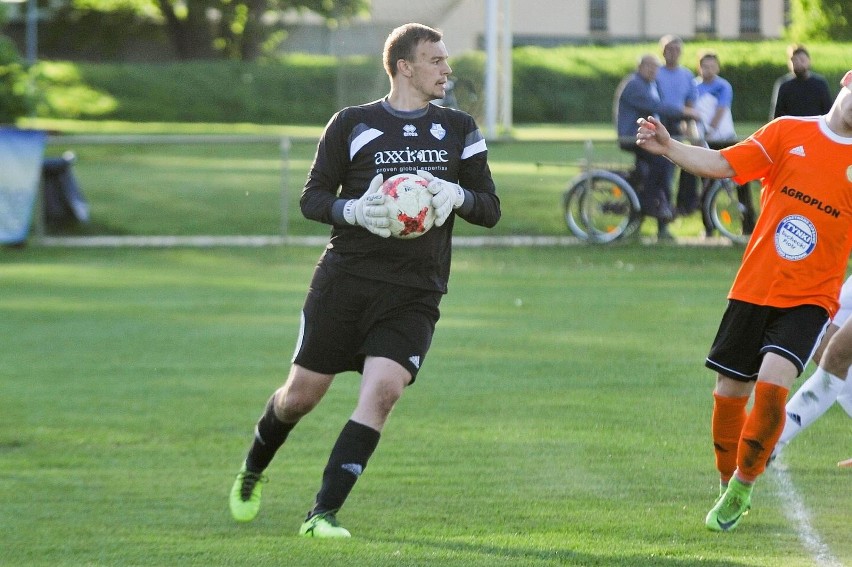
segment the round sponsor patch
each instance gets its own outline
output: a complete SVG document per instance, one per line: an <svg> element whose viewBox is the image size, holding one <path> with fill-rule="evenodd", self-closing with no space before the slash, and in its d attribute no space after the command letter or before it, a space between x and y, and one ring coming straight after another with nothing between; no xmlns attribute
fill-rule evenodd
<svg viewBox="0 0 852 567"><path fill-rule="evenodd" d="M852 182L852 165L851 165L849 166L848 166L846 171L847 179L848 181Z"/></svg>
<svg viewBox="0 0 852 567"><path fill-rule="evenodd" d="M797 261L805 258L813 252L817 242L817 235L815 227L811 221L802 215L791 215L781 220L775 231L775 245L777 253L786 260Z"/></svg>

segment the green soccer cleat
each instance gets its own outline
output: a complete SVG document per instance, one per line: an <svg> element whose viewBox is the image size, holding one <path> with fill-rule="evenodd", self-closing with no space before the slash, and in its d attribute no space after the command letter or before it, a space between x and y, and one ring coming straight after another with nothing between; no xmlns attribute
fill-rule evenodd
<svg viewBox="0 0 852 567"><path fill-rule="evenodd" d="M332 512L325 512L313 516L307 519L302 525L299 531L299 535L306 537L329 538L346 538L351 537L350 532L338 524L336 517Z"/></svg>
<svg viewBox="0 0 852 567"><path fill-rule="evenodd" d="M262 483L266 481L266 477L259 473L255 473L247 470L244 464L237 476L230 492L229 501L230 509L233 517L236 521L243 522L248 522L252 520L257 516L260 506L262 487Z"/></svg>
<svg viewBox="0 0 852 567"><path fill-rule="evenodd" d="M705 521L706 527L713 531L730 531L738 525L743 516L747 514L751 507L750 502L753 485L747 485L732 477L727 488L707 515Z"/></svg>

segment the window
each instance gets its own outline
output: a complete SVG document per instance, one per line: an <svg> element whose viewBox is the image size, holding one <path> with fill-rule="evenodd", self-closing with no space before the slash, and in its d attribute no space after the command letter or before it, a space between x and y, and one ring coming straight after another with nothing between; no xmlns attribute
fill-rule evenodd
<svg viewBox="0 0 852 567"><path fill-rule="evenodd" d="M753 34L760 33L760 0L741 0L740 5L740 34Z"/></svg>
<svg viewBox="0 0 852 567"><path fill-rule="evenodd" d="M607 0L590 0L589 7L589 30L592 31L604 32L608 30L608 4Z"/></svg>
<svg viewBox="0 0 852 567"><path fill-rule="evenodd" d="M716 4L715 0L696 0L696 33L701 34L716 34Z"/></svg>

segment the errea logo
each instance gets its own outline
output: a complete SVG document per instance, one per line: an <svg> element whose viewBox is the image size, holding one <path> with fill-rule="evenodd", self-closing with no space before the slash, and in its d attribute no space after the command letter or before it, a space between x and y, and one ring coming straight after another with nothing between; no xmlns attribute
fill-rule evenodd
<svg viewBox="0 0 852 567"><path fill-rule="evenodd" d="M418 135L417 130L415 126L410 124L408 124L403 127L403 135L407 137L417 137Z"/></svg>

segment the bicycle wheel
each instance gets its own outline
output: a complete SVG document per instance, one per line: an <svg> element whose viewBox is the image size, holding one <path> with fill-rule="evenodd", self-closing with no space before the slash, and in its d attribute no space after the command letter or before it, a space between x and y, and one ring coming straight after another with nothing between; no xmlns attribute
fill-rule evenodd
<svg viewBox="0 0 852 567"><path fill-rule="evenodd" d="M704 201L704 213L714 228L722 235L737 244L744 244L748 242L759 212L760 194L760 185L752 182L744 186L739 186L729 179L718 179L713 182L707 191Z"/></svg>
<svg viewBox="0 0 852 567"><path fill-rule="evenodd" d="M583 173L573 180L564 194L563 202L565 221L570 231L580 239L595 243L606 243L630 236L636 231L641 223L641 218L639 201L633 188L621 177L611 172L602 170L592 170Z"/></svg>

